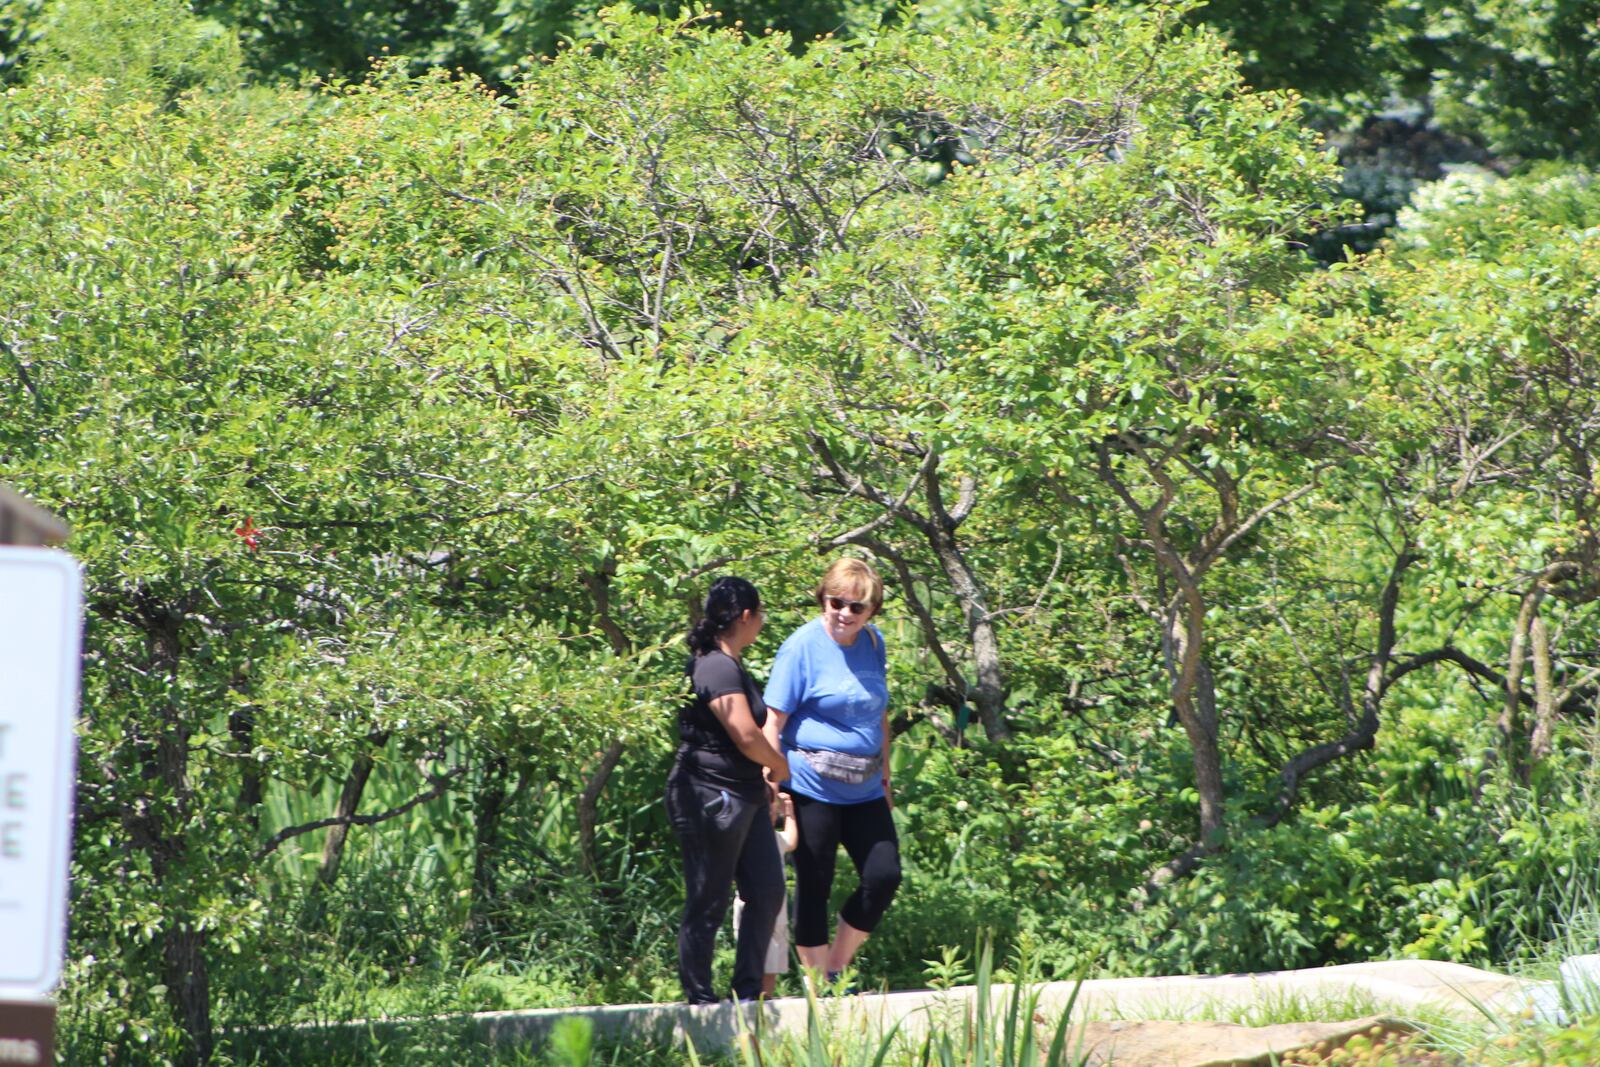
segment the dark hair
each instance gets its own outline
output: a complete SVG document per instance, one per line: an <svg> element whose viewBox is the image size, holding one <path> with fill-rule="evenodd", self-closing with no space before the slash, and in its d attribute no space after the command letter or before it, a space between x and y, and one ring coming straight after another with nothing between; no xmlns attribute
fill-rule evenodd
<svg viewBox="0 0 1600 1067"><path fill-rule="evenodd" d="M686 638L693 655L702 655L717 649L717 637L727 630L747 611L759 610L761 606L760 596L755 586L746 579L735 576L725 576L715 580L708 590L702 616L692 627Z"/></svg>

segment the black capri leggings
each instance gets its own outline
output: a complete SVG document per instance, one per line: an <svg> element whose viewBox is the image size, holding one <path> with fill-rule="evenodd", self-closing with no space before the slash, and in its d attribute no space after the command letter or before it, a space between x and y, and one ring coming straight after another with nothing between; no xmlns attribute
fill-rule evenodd
<svg viewBox="0 0 1600 1067"><path fill-rule="evenodd" d="M796 879L794 941L799 948L828 945L830 930L829 904L838 846L842 843L859 873L859 884L840 910L840 917L852 927L871 934L891 902L902 879L897 835L887 800L883 798L856 804L833 804L798 794L792 796L799 829L799 844L794 854Z"/></svg>

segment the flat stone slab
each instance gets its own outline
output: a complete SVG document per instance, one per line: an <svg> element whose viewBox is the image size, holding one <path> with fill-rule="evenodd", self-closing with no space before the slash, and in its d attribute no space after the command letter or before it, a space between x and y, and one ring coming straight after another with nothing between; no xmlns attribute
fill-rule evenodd
<svg viewBox="0 0 1600 1067"><path fill-rule="evenodd" d="M1089 1067L1275 1067L1287 1053L1311 1049L1325 1056L1360 1035L1376 1042L1415 1033L1414 1026L1379 1015L1343 1022L1276 1024L1257 1028L1227 1023L1192 1021L1145 1021L1089 1022L1075 1028L1067 1047Z"/></svg>
<svg viewBox="0 0 1600 1067"><path fill-rule="evenodd" d="M1027 989L1040 1046L1046 1048L1070 1002L1069 1046L1092 1063L1123 1067L1208 1067L1267 1064L1282 1053L1313 1046L1338 1047L1356 1034L1377 1027L1389 1035L1408 1033L1417 1015L1447 1015L1470 1020L1515 1015L1529 1007L1531 993L1543 985L1457 964L1428 961L1379 961L1306 970L1227 975L1105 979L1040 984ZM752 1005L644 1004L504 1011L448 1016L453 1025L466 1024L488 1043L541 1047L556 1023L567 1018L587 1019L597 1037L613 1041L641 1040L657 1044L691 1041L699 1050L734 1050L744 1043L807 1035L810 1006L805 998L779 998ZM900 1039L916 1042L935 1024L957 1024L977 1009L977 991L972 986L939 991L913 991L824 998L816 1003L824 1026L834 1035L852 1035L873 1043L893 1029ZM1319 1011L1365 1013L1359 1019L1253 1027L1217 1020ZM440 1024L441 1019L397 1018L302 1026L305 1030L356 1027L383 1032ZM989 1010L997 1015L1008 1010L1013 987L996 984L989 991Z"/></svg>
<svg viewBox="0 0 1600 1067"><path fill-rule="evenodd" d="M1170 1057L1177 1057L1202 1029L1251 1041L1263 1057L1292 1035L1285 1027L1251 1027L1214 1022L1220 1016L1246 1016L1250 1011L1282 1013L1286 1005L1323 1006L1355 1003L1382 1014L1348 1023L1288 1025L1306 1033L1319 1024L1333 1027L1321 1041L1351 1026L1402 1026L1394 1019L1426 1012L1480 1020L1486 1012L1514 1014L1528 1003L1529 982L1458 964L1429 961L1379 961L1305 970L1228 975L1106 979L1039 984L1035 1022L1053 1028L1069 1003L1086 1051L1102 1042L1132 1046L1135 1022L1163 1022L1140 1032L1139 1041L1170 1041ZM590 1019L597 1035L611 1039L690 1040L700 1049L731 1049L752 1033L805 1035L809 1008L804 998L778 998L756 1006L633 1005L482 1013L470 1017L488 1041L539 1044L557 1020L574 1016ZM933 1021L958 1019L975 1008L976 990L963 987L945 991L912 991L823 999L818 1005L829 1027L871 1036L895 1027L907 1038L919 1038ZM1190 1067L1213 1063L1253 1063L1248 1056L1225 1052L1208 1059L1159 1058L1169 1053L1150 1052L1152 1059L1133 1061L1123 1052L1115 1062ZM1012 992L1009 986L993 986L990 992L991 1011L1004 1011ZM1281 1050L1304 1046L1284 1044Z"/></svg>
<svg viewBox="0 0 1600 1067"><path fill-rule="evenodd" d="M1367 1000L1378 1009L1403 1014L1430 1012L1466 1018L1482 1018L1484 1009L1502 1011L1515 1004L1518 1011L1527 998L1527 983L1515 978L1459 964L1435 961L1400 960L1359 963L1302 970L1208 976L1179 976L1090 980L1083 982L1073 1011L1076 1017L1142 1019L1199 1019L1239 1013L1255 1005L1270 1010L1292 1002L1307 1005ZM1051 983L1042 987L1041 1008L1060 1010L1071 996L1073 983Z"/></svg>

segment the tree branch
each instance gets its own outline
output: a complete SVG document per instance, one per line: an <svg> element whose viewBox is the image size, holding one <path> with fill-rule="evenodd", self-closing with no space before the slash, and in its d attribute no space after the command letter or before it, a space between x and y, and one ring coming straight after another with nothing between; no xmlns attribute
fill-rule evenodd
<svg viewBox="0 0 1600 1067"><path fill-rule="evenodd" d="M964 703L969 690L968 683L940 639L936 623L929 609L916 594L913 575L903 556L882 542L867 537L856 542L882 558L888 559L895 569L903 595L922 628L925 640L945 674L950 686Z"/></svg>
<svg viewBox="0 0 1600 1067"><path fill-rule="evenodd" d="M1268 827L1278 825L1293 807L1303 778L1312 771L1358 751L1368 750L1373 747L1380 723L1379 711L1382 699L1393 679L1389 669L1396 640L1395 617L1405 572L1419 557L1407 546L1395 558L1380 598L1378 636L1363 693L1360 719L1343 737L1306 749L1288 761L1279 772L1279 791L1272 810L1261 818L1261 825Z"/></svg>
<svg viewBox="0 0 1600 1067"><path fill-rule="evenodd" d="M929 520L908 507L898 504L895 499L868 483L860 476L854 476L846 472L834 456L826 441L818 434L812 433L807 436L813 451L823 462L829 474L848 494L873 502L904 519L923 532L927 532L930 525Z"/></svg>
<svg viewBox="0 0 1600 1067"><path fill-rule="evenodd" d="M352 815L345 817L332 817L288 827L281 830L260 847L252 856L252 861L259 861L278 849L282 844L295 837L336 825L373 825L399 816L422 804L442 796L452 782L467 772L468 765L462 764L440 775L427 775L432 787L428 790L389 810L373 815Z"/></svg>
<svg viewBox="0 0 1600 1067"><path fill-rule="evenodd" d="M1216 560L1241 538L1245 536L1260 523L1276 511L1301 498L1316 488L1315 473L1313 471L1313 480L1265 504L1212 546L1201 553L1199 558L1194 561L1195 571L1203 570Z"/></svg>
<svg viewBox="0 0 1600 1067"><path fill-rule="evenodd" d="M880 516L859 527L830 539L829 544L835 548L848 543L861 543L861 539L868 537L904 513L910 499L924 478L928 476L937 465L939 456L936 451L929 449L905 490L895 502L886 508Z"/></svg>

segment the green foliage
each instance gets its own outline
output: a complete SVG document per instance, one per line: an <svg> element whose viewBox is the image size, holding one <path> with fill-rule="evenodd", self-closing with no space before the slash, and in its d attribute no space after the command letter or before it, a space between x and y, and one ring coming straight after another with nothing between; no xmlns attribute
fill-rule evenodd
<svg viewBox="0 0 1600 1067"><path fill-rule="evenodd" d="M1525 158L1564 158L1583 163L1595 163L1596 86L1600 81L1600 32L1596 29L1600 8L1593 0L1569 0L1537 5L1491 0L1463 8L1444 4L1429 8L1431 34L1448 39L1453 61L1436 74L1436 95L1441 122L1474 132L1497 151Z"/></svg>
<svg viewBox="0 0 1600 1067"><path fill-rule="evenodd" d="M1018 957L1009 988L999 987L992 940L982 941L970 1001L929 1005L926 1032L920 1040L901 1034L899 1023L882 1029L836 1025L812 991L808 989L806 1034L751 1034L739 1042L739 1062L745 1067L770 1064L780 1067L897 1067L932 1063L956 1067L1076 1067L1089 1061L1080 1048L1071 1045L1069 1026L1076 988L1056 1019L1047 1020L1041 1009L1040 989L1031 983L1032 971L1027 957ZM691 1062L699 1063L691 1048Z"/></svg>
<svg viewBox="0 0 1600 1067"><path fill-rule="evenodd" d="M230 91L237 88L242 78L241 56L234 36L218 22L193 16L186 0L146 0L132 4L103 0L60 0L43 8L38 30L29 32L28 6L16 2L8 6L20 31L37 42L27 67L30 77L79 83L106 81L114 99L154 93L169 101L189 91Z"/></svg>
<svg viewBox="0 0 1600 1067"><path fill-rule="evenodd" d="M559 1020L552 1029L546 1048L546 1058L552 1067L588 1067L593 1055L593 1026L588 1020L573 1018Z"/></svg>
<svg viewBox="0 0 1600 1067"><path fill-rule="evenodd" d="M19 79L22 59L42 35L42 19L47 0L4 0L0 5L0 87Z"/></svg>
<svg viewBox="0 0 1600 1067"><path fill-rule="evenodd" d="M1290 4L1243 0L1209 0L1194 7L1191 18L1213 25L1242 54L1244 75L1253 84L1268 88L1292 88L1314 99L1336 105L1346 96L1378 97L1401 57L1395 54L1416 6L1403 0L1318 0Z"/></svg>
<svg viewBox="0 0 1600 1067"><path fill-rule="evenodd" d="M1581 716L1593 710L1597 296L1600 202L1587 171L1456 177L1417 195L1390 250L1323 272L1294 240L1349 213L1296 95L1251 91L1221 39L1186 19L1236 20L1235 46L1276 23L1253 7L1085 11L1048 3L907 9L753 6L665 19L631 9L261 6L63 3L0 7L0 35L39 43L0 100L0 474L70 520L90 599L64 1042L73 1060L200 1060L223 1028L419 1012L670 999L679 874L660 803L688 606L719 569L755 578L782 634L807 619L819 548L871 551L892 580L885 616L897 722L894 773L907 883L859 961L863 980L896 988L957 979L971 931L984 927L1042 977L1298 966L1401 954L1501 963L1556 935L1600 857ZM1198 617L1224 824L1200 871L1135 910L1150 874L1195 843L1204 744L1172 723L1177 608ZM1023 1056L1025 998L922 1049L954 1063ZM1545 666L1515 667L1529 711L1504 714L1519 607L1545 573ZM257 70L356 73L385 43L404 47L358 84L241 89L240 49ZM1271 81L1340 93L1332 47ZM1326 9L1388 43L1410 9ZM1346 748L1283 797L1290 761L1332 743ZM370 1034L371 1055L419 1061L464 1036L413 1049ZM425 66L471 52L499 87ZM1300 9L1274 11L1279 35L1322 33ZM560 31L583 37L549 62L519 63ZM592 778L599 750L626 741L610 781ZM346 798L358 822L346 842L325 823ZM1205 561L1190 600L1172 559ZM256 1055L226 1036L209 1049L218 1062Z"/></svg>
<svg viewBox="0 0 1600 1067"><path fill-rule="evenodd" d="M542 1048L488 1040L475 1033L470 1023L434 1020L422 1025L412 1023L378 1026L334 1026L256 1035L229 1043L229 1055L239 1064L260 1065L312 1062L339 1067L389 1063L400 1067L426 1067L444 1062L470 1062L502 1067L566 1067L573 1062L588 1067L685 1067L696 1062L685 1049L673 1043L594 1041L592 1046L577 1045L586 1055L576 1059L564 1054L572 1045L558 1045L554 1038ZM706 1067L730 1067L738 1061L720 1056L698 1059ZM583 1034L572 1034L581 1042Z"/></svg>
<svg viewBox="0 0 1600 1067"><path fill-rule="evenodd" d="M1588 164L1595 162L1597 7L1591 0L1574 0L1532 5L1511 0L1491 0L1465 5L1434 0L1319 0L1288 4L1266 4L1248 0L1209 0L1190 15L1218 28L1243 55L1247 77L1257 85L1298 89L1337 125L1391 106L1396 99L1416 101L1426 117L1489 148L1494 154L1515 159L1561 159Z"/></svg>
<svg viewBox="0 0 1600 1067"><path fill-rule="evenodd" d="M237 29L252 69L273 77L360 80L378 58L404 56L414 71L436 66L466 71L506 88L541 58L553 56L569 41L587 43L604 36L602 4L591 0L433 0L422 4L380 0L340 0L336 4L309 0L203 0L196 9ZM799 3L779 3L772 0L740 0L700 11L701 23L739 29L753 37L783 34L798 51L817 38L854 32L870 32L896 15L895 5L865 0L809 0ZM680 5L643 2L634 6L640 11L670 19L678 17Z"/></svg>
<svg viewBox="0 0 1600 1067"><path fill-rule="evenodd" d="M1042 1019L1038 989L1031 986L1032 968L1028 956L1019 956L1009 992L1000 1011L993 1011L993 945L986 941L980 951L975 979L972 1013L964 1022L961 1040L953 1041L950 1029L931 1032L925 1042L922 1059L926 1063L933 1054L941 1064L961 1064L967 1067L1060 1067L1088 1063L1080 1047L1069 1046L1069 1026L1078 990L1074 987L1052 1029Z"/></svg>
<svg viewBox="0 0 1600 1067"><path fill-rule="evenodd" d="M1576 1067L1593 1062L1600 1053L1600 1018L1592 1015L1575 1024L1552 1033L1521 1040L1513 1045L1514 1055L1531 1059L1535 1062L1552 1067Z"/></svg>

